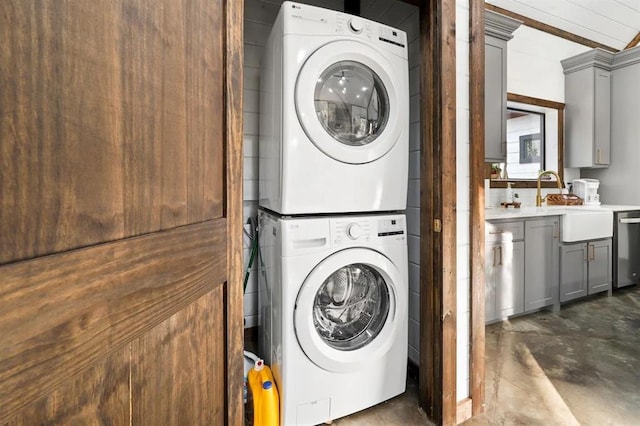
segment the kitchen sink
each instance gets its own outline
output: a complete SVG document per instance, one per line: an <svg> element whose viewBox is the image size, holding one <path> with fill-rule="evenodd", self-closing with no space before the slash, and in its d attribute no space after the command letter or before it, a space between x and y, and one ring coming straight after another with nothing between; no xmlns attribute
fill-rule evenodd
<svg viewBox="0 0 640 426"><path fill-rule="evenodd" d="M572 209L565 211L561 218L562 224L562 242L573 242L613 237L613 215L612 211Z"/></svg>

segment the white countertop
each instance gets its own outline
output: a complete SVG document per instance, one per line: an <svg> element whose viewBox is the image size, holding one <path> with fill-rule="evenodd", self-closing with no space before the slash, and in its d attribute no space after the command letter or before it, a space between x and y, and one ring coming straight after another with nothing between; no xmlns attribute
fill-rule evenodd
<svg viewBox="0 0 640 426"><path fill-rule="evenodd" d="M485 209L485 220L512 219L531 217L556 216L564 214L571 211L575 212L581 210L587 211L600 210L615 212L636 210L640 210L640 205L602 205L598 206L549 206L537 207L505 208L495 207Z"/></svg>

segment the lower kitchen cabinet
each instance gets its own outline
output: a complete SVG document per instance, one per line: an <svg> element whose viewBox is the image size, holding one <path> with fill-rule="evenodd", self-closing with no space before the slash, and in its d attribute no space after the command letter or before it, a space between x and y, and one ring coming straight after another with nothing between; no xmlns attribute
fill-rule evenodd
<svg viewBox="0 0 640 426"><path fill-rule="evenodd" d="M558 295L559 291L559 218L554 216L542 219L530 220L525 221L525 270L526 274L525 283L524 310L528 311L552 305L559 307Z"/></svg>
<svg viewBox="0 0 640 426"><path fill-rule="evenodd" d="M524 241L512 241L487 244L485 250L485 281L486 285L485 304L485 322L491 322L505 319L512 315L522 313L524 309Z"/></svg>
<svg viewBox="0 0 640 426"><path fill-rule="evenodd" d="M560 302L565 302L596 293L610 290L612 282L612 246L611 239L604 239L595 241L567 244L562 244L560 250Z"/></svg>
<svg viewBox="0 0 640 426"><path fill-rule="evenodd" d="M505 319L511 316L550 306L559 307L559 217L553 216L540 219L530 219L515 221L502 221L488 222L486 226L485 243L485 319L487 323Z"/></svg>
<svg viewBox="0 0 640 426"><path fill-rule="evenodd" d="M505 319L510 316L522 313L524 308L524 221L515 221L487 223L485 239L485 322L492 322Z"/></svg>

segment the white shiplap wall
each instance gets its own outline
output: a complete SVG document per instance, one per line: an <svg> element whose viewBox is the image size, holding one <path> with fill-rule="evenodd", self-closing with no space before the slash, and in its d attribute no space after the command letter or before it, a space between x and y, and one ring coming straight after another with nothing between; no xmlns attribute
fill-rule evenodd
<svg viewBox="0 0 640 426"><path fill-rule="evenodd" d="M458 402L469 397L470 360L469 356L470 316L470 222L470 173L469 160L470 156L469 127L470 114L469 105L469 2L465 0L456 0L456 128L457 220L457 363L457 389L456 394Z"/></svg>
<svg viewBox="0 0 640 426"><path fill-rule="evenodd" d="M532 28L522 25L514 31L514 38L507 43L508 54L507 63L507 88L508 92L520 94L558 102L564 102L564 74L560 61L591 49L584 46Z"/></svg>

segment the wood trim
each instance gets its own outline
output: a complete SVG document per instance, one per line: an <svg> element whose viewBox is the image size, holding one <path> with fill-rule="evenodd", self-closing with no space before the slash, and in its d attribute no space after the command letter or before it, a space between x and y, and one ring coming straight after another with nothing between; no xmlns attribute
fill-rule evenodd
<svg viewBox="0 0 640 426"><path fill-rule="evenodd" d="M562 181L564 182L564 103L563 108L559 108L558 111L557 147L558 151L558 173Z"/></svg>
<svg viewBox="0 0 640 426"><path fill-rule="evenodd" d="M420 277L421 281L419 402L430 418L438 424L451 425L456 424L456 265L456 121L455 0L425 0L420 9L420 37L422 62L421 81L421 204Z"/></svg>
<svg viewBox="0 0 640 426"><path fill-rule="evenodd" d="M514 93L507 93L507 101L522 103L530 105L558 110L558 128L557 141L558 157L557 170L562 180L564 180L564 114L565 104L560 102L553 101ZM511 182L515 187L522 188L537 188L537 181L533 179L529 180L515 180L505 179L503 180L491 180L490 184L492 188L507 188L507 182ZM556 182L542 181L541 188L557 188ZM484 177L486 178L489 176L485 170Z"/></svg>
<svg viewBox="0 0 640 426"><path fill-rule="evenodd" d="M470 104L470 253L473 253L470 260L471 283L470 332L470 394L472 405L471 410L473 416L484 412L485 388L485 301L484 262L485 196L484 190L485 166L485 154L484 150L485 140L485 110L484 106L485 86L484 0L469 0L470 16L470 80L469 84Z"/></svg>
<svg viewBox="0 0 640 426"><path fill-rule="evenodd" d="M2 287L0 291L0 332L4 349L0 353L0 424L8 419L21 408L52 391L67 379L81 372L126 343L135 339L225 281L227 268L226 245L227 219L219 219L197 224L16 263L3 266Z"/></svg>
<svg viewBox="0 0 640 426"><path fill-rule="evenodd" d="M639 43L640 45L640 31L625 47L623 50L629 49L638 45Z"/></svg>
<svg viewBox="0 0 640 426"><path fill-rule="evenodd" d="M539 98L523 95L507 92L507 101L523 103L543 107L560 110L564 110L566 104L559 102L553 101Z"/></svg>
<svg viewBox="0 0 640 426"><path fill-rule="evenodd" d="M244 1L226 0L225 5L225 143L225 178L226 182L225 211L227 222L228 245L227 249L228 279L226 289L226 374L227 387L226 400L226 424L239 426L244 424L243 400L243 358L242 353L244 344L243 329L243 292L242 271L243 267L242 228L243 202L242 198L243 190L243 57Z"/></svg>
<svg viewBox="0 0 640 426"><path fill-rule="evenodd" d="M485 3L485 9L522 21L524 25L573 42L593 48L600 48L615 53L619 51L619 49L599 43L572 33L530 18L525 16L491 4Z"/></svg>
<svg viewBox="0 0 640 426"><path fill-rule="evenodd" d="M507 179L502 180L492 180L490 184L492 189L495 188L507 188L507 183L511 183L513 189L524 188L537 188L537 180L523 180ZM541 181L541 188L557 188L557 184L555 180L549 181Z"/></svg>

